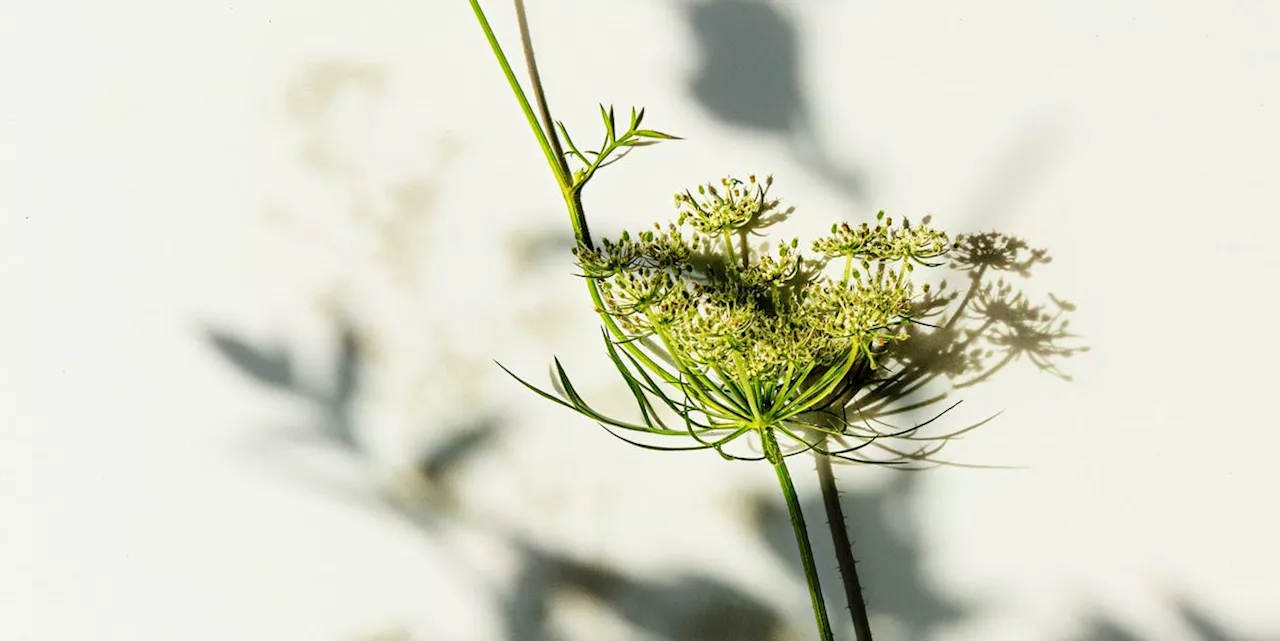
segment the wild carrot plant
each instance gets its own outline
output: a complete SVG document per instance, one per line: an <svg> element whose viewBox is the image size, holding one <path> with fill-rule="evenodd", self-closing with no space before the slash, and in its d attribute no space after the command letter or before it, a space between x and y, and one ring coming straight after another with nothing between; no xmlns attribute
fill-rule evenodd
<svg viewBox="0 0 1280 641"><path fill-rule="evenodd" d="M574 257L602 326L603 348L636 402L638 420L605 415L583 399L558 359L554 363L556 394L516 377L527 388L594 421L618 438L651 450L713 450L725 459L764 461L773 468L788 508L821 638L833 639L807 529L786 459L801 454L862 463L896 463L864 456L862 450L882 439L904 435L921 426L890 433L861 428L839 410L865 382L891 345L905 340L929 285L916 286L911 279L918 268L936 267L952 246L946 232L879 214L868 223L832 225L829 234L802 245L798 239L783 240L771 248L748 243L755 231L790 213L773 194L772 177L729 177L675 194L673 220L596 243L589 232L581 192L597 172L634 148L677 138L643 126L645 111L634 109L621 121L611 107L599 106L604 135L596 147L577 145L562 123L552 120L542 94L520 2L517 6L538 112L527 96L476 0L469 1L560 188L576 239ZM679 445L656 445L651 436L685 440ZM864 605L859 635L867 637Z"/></svg>

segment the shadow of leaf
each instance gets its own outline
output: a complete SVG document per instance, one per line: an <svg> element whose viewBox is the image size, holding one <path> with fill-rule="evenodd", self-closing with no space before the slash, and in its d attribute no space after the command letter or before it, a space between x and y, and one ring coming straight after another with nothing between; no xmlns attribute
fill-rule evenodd
<svg viewBox="0 0 1280 641"><path fill-rule="evenodd" d="M789 17L768 1L709 0L683 4L686 21L693 33L700 65L689 82L690 93L716 118L732 126L759 130L783 136L798 162L847 197L858 199L865 197L867 186L864 177L834 159L827 136L818 131L806 102L806 92L802 83L800 41L798 30Z"/></svg>
<svg viewBox="0 0 1280 641"><path fill-rule="evenodd" d="M1204 612L1186 603L1181 603L1178 607L1181 618L1196 634L1198 639L1205 641L1235 641L1223 629L1209 619Z"/></svg>
<svg viewBox="0 0 1280 641"><path fill-rule="evenodd" d="M257 382L283 391L313 403L323 412L323 419L318 429L321 436L346 449L355 450L361 449L351 420L351 405L359 391L361 375L361 354L355 331L347 325L340 327L340 346L332 377L333 389L317 390L306 386L294 372L292 355L281 348L262 348L222 330L209 329L204 333L209 343L243 374Z"/></svg>
<svg viewBox="0 0 1280 641"><path fill-rule="evenodd" d="M611 611L630 624L650 635L673 640L728 641L773 641L783 638L784 628L781 617L774 609L729 585L706 576L682 574L668 580L652 581L629 577L611 568L582 562L520 542L523 569L513 586L505 606L507 638L511 641L548 641L558 638L549 624L553 604L560 599L577 595Z"/></svg>
<svg viewBox="0 0 1280 641"><path fill-rule="evenodd" d="M365 357L356 330L343 322L338 328L339 344L332 370L325 378L332 383L327 389L312 389L303 384L293 371L291 363L295 360L289 352L280 348L268 349L254 346L247 341L222 330L206 329L206 340L243 374L261 384L280 389L312 404L322 414L310 435L355 457L366 456L352 408L361 392ZM415 472L420 478L415 480L412 487L402 487L409 495L398 497L405 502L431 495L430 503L437 508L452 505L452 491L446 491L456 472L494 440L504 425L492 416L478 416L470 425L451 426L451 434L419 455ZM300 443L299 437L289 437L282 442L277 434L273 442Z"/></svg>
<svg viewBox="0 0 1280 641"><path fill-rule="evenodd" d="M479 421L473 426L451 435L422 456L418 465L418 470L427 481L435 483L440 482L493 441L500 431L502 424L492 419Z"/></svg>
<svg viewBox="0 0 1280 641"><path fill-rule="evenodd" d="M687 20L696 35L695 41L699 45L701 65L690 83L692 94L713 114L730 124L784 134L804 115L796 28L781 13L766 3L721 1L693 3L687 6Z"/></svg>
<svg viewBox="0 0 1280 641"><path fill-rule="evenodd" d="M245 374L259 383L275 388L291 389L296 385L290 355L278 349L255 346L233 335L211 329L208 333L208 338L218 352Z"/></svg>
<svg viewBox="0 0 1280 641"><path fill-rule="evenodd" d="M343 324L340 334L340 348L335 368L334 387L331 393L321 399L327 419L321 428L324 434L342 447L353 450L360 450L352 416L352 405L359 391L362 375L360 347L354 329Z"/></svg>
<svg viewBox="0 0 1280 641"><path fill-rule="evenodd" d="M1210 620L1203 610L1184 601L1177 601L1175 606L1180 625L1193 634L1194 641L1245 641L1244 638L1232 635ZM1074 637L1074 641L1155 641L1155 639L1137 634L1109 616L1095 616L1091 617L1089 627L1082 635ZM1268 641L1280 638L1280 634L1267 637Z"/></svg>

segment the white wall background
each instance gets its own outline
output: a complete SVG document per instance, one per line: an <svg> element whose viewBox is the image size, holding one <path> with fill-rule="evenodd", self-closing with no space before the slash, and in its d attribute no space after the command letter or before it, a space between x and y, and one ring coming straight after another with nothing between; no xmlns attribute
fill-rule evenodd
<svg viewBox="0 0 1280 641"><path fill-rule="evenodd" d="M464 1L250 2L0 2L0 453L0 638L126 640L514 639L811 638L812 618L768 467L632 449L517 387L491 360L542 380L552 354L561 355L591 397L620 408L626 396L598 353L591 308L563 250L568 228L550 178ZM1271 399L1278 353L1271 325L1280 189L1280 7L1264 0L1149 2L572 1L531 3L531 18L553 107L580 137L594 139L596 101L648 106L650 122L689 140L638 152L594 182L588 203L598 232L666 220L672 191L729 173L773 173L802 233L883 210L934 220L952 231L1000 230L1047 249L1054 259L1018 285L1038 301L1051 292L1077 304L1070 326L1089 351L1055 362L1075 379L1066 383L1021 360L964 392L963 421L1005 412L948 453L957 460L1027 465L1020 471L840 469L880 641L1235 641L1280 639L1274 580L1280 573L1280 470ZM470 438L479 444L431 483L409 472L420 455ZM509 2L486 2L503 42L517 45ZM827 596L847 638L834 571ZM796 463L804 493L815 496L808 465Z"/></svg>

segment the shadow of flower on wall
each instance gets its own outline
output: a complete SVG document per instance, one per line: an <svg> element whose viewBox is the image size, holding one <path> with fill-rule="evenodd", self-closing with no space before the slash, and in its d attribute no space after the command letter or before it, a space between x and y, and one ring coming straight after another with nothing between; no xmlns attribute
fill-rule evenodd
<svg viewBox="0 0 1280 641"><path fill-rule="evenodd" d="M1046 249L1033 249L1022 239L995 232L959 235L949 256L950 267L969 281L963 292L949 289L946 281L926 294L917 307L916 314L923 322L911 328L911 339L894 345L885 360L885 367L861 398L855 398L848 407L849 414L875 423L894 415L912 414L948 399L953 391L970 387L989 379L1017 359L1025 359L1041 370L1067 381L1071 378L1060 370L1055 362L1089 350L1068 331L1069 321L1065 316L1076 309L1071 303L1050 294L1047 302L1033 303L1030 295L1016 287L1012 277L1030 278L1033 266L1051 262ZM919 398L934 383L945 383L949 389Z"/></svg>
<svg viewBox="0 0 1280 641"><path fill-rule="evenodd" d="M861 423L869 433L896 433L905 425L920 425L937 414L954 392L986 380L1021 356L1040 369L1064 377L1055 362L1085 350L1066 329L1069 304L1051 297L1048 304L1031 304L1029 295L1014 288L1013 277L1029 278L1035 265L1050 262L1047 250L1031 248L1024 240L995 232L957 236L949 266L969 282L963 290L949 288L945 283L929 291L917 305L916 314L924 323L911 327L911 339L892 345L870 383L835 403L851 423ZM844 492L840 499L870 613L881 621L890 620L903 639L925 641L937 630L959 622L973 614L978 605L962 602L935 589L923 563L927 553L919 536L924 524L901 521L914 517L906 507L919 487L919 476L905 472L894 476L887 486L874 492ZM915 464L967 466L962 462L940 461L936 456L949 441L988 422L984 420L941 435L914 432L897 437L912 446L873 442L893 460ZM788 538L790 525L786 514L766 496L758 497L756 527L769 548L790 562L794 552ZM826 511L821 497L812 497L803 505L805 515L822 515ZM819 537L819 553L836 554L829 537Z"/></svg>

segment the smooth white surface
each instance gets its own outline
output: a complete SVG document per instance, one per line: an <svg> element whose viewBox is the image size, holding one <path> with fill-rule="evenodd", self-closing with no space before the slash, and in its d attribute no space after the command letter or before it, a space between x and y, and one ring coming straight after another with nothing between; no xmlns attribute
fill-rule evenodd
<svg viewBox="0 0 1280 641"><path fill-rule="evenodd" d="M542 381L552 353L561 356L593 398L624 408L625 390L607 373L587 300L566 256L521 261L536 240L568 231L555 190L465 2L121 2L0 3L0 288L8 300L0 327L0 637L8 639L354 640L401 627L408 639L497 639L529 547L611 567L665 594L684 576L708 575L777 610L800 639L812 628L801 578L749 528L747 495L775 496L769 469L705 456L635 451L514 385L491 360ZM728 173L774 173L778 195L797 207L796 234L886 208L958 231L1001 230L1048 249L1054 259L1025 285L1038 298L1051 291L1078 304L1071 327L1092 350L1060 363L1076 380L1062 382L1019 362L964 394L967 419L1003 407L1004 415L954 448L955 458L1027 464L1020 472L938 470L912 478L912 492L888 495L872 518L918 553L905 573L867 586L873 604L964 603L927 631L879 611L877 637L962 641L1276 639L1280 628L1271 581L1280 574L1280 480L1271 396L1279 353L1270 327L1280 200L1280 11L1268 2L777 2L772 14L794 25L804 100L836 163L864 175L865 192L851 196L797 161L781 131L733 127L699 102L689 83L701 64L689 2L532 2L531 17L554 110L583 139L594 140L597 101L647 106L650 123L689 140L638 152L593 183L587 204L600 233L668 219L671 192ZM313 437L324 413L315 403L244 377L207 339L211 329L289 352L306 386L332 389L338 311L352 318L371 363L350 408L363 456ZM416 453L488 414L505 417L497 439L460 470L455 481L467 515L421 527L387 502ZM631 622L570 590L552 600L546 624L566 639L647 638ZM900 481L880 470L842 471L849 493L870 497ZM513 54L516 42L508 3L487 2L496 29ZM1186 602L1222 634L1194 630L1175 608ZM803 491L813 493L806 465L795 465ZM827 597L840 620L838 581Z"/></svg>

